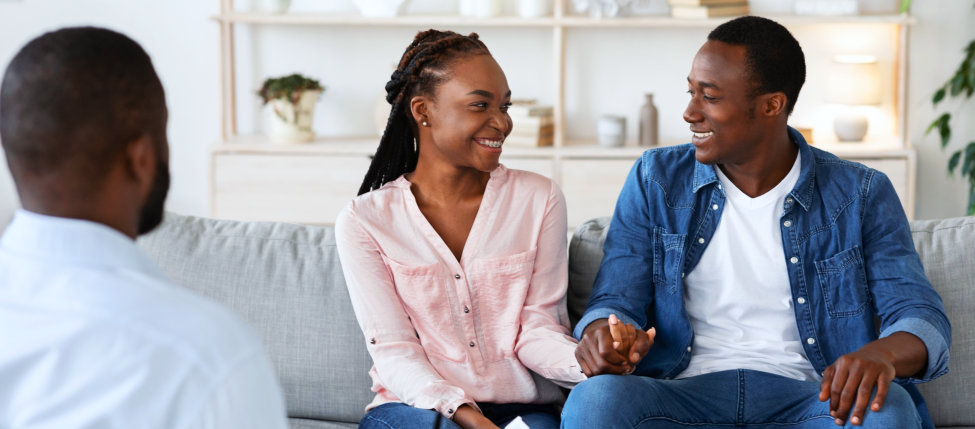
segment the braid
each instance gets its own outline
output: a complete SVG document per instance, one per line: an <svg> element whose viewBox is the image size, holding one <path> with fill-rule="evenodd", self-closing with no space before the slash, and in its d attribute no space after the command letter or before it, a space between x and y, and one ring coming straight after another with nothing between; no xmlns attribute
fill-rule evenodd
<svg viewBox="0 0 975 429"><path fill-rule="evenodd" d="M417 139L417 126L410 111L410 101L416 94L433 94L437 86L449 79L448 65L452 61L463 56L490 53L476 33L465 36L449 31L440 31L431 29L418 33L411 44L407 47L398 65L386 85L386 99L391 105L390 114L378 147L358 193L360 195L376 189L406 173L415 170L419 153L419 143Z"/></svg>

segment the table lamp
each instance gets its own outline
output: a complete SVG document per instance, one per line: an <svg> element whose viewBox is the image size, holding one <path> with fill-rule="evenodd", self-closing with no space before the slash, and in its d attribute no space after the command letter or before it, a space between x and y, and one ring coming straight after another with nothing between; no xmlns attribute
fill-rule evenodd
<svg viewBox="0 0 975 429"><path fill-rule="evenodd" d="M881 101L879 72L876 57L864 55L841 55L834 58L830 73L829 87L827 100L831 103L841 104L847 106L845 110L840 112L834 119L834 131L839 141L848 142L855 142L862 141L868 130L868 119L857 106L878 105Z"/></svg>

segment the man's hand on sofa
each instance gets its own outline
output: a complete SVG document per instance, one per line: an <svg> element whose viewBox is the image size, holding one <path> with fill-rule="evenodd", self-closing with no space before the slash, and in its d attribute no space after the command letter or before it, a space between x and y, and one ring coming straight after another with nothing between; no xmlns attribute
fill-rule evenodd
<svg viewBox="0 0 975 429"><path fill-rule="evenodd" d="M910 377L924 369L927 364L927 350L920 338L905 332L896 332L889 336L870 342L854 352L842 356L824 370L819 401L830 401L830 414L838 425L844 425L848 415L852 424L857 425L862 424L868 403L872 411L879 411L884 403L892 380L896 377ZM870 398L876 387L876 393L871 404Z"/></svg>
<svg viewBox="0 0 975 429"><path fill-rule="evenodd" d="M647 353L652 345L655 332L654 327L645 332L628 324L616 322L612 328L609 319L597 319L586 327L575 353L584 374L588 377L603 374L628 374L632 372L636 365Z"/></svg>

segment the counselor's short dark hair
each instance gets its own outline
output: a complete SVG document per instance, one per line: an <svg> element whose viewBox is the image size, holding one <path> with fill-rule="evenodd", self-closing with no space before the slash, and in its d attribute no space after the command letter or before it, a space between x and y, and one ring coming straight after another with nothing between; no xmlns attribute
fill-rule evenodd
<svg viewBox="0 0 975 429"><path fill-rule="evenodd" d="M52 171L79 174L94 185L104 177L106 169L122 152L126 144L144 135L150 135L160 154L165 146L166 111L164 90L148 55L136 42L124 35L107 29L88 27L78 27L58 30L41 35L24 46L11 61L0 85L0 138L15 180L22 175L42 175Z"/></svg>
<svg viewBox="0 0 975 429"><path fill-rule="evenodd" d="M782 91L787 97L787 113L791 114L806 76L806 67L803 52L798 42L786 28L773 20L756 16L744 16L719 25L708 35L708 39L745 47L747 62L746 67L755 83L752 89L754 95Z"/></svg>

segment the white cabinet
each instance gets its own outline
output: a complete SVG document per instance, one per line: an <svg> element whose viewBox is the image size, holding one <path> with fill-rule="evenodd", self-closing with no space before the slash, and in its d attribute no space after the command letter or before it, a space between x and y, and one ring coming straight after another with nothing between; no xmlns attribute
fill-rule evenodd
<svg viewBox="0 0 975 429"><path fill-rule="evenodd" d="M632 88L626 91L637 95L646 88L634 70L604 78L597 69L578 71L579 55L601 50L596 41L645 30L641 37L678 41L698 40L701 31L718 25L725 19L679 20L664 16L636 17L597 20L566 14L569 2L555 1L554 16L528 19L505 17L480 19L443 15L366 18L357 15L310 13L265 14L234 11L233 0L221 0L221 13L214 17L221 27L222 79L222 139L211 152L211 215L222 218L283 221L331 225L340 209L355 196L379 138L346 136L320 138L308 145L275 146L262 136L238 135L236 67L244 65L235 58L235 26L290 28L298 26L316 26L330 29L421 28L500 28L529 37L544 36L551 41L552 70L531 68L531 73L551 74L550 81L555 117L555 147L537 148L505 148L501 161L510 168L532 171L553 178L562 188L567 200L570 229L589 218L610 215L627 173L644 147L602 148L585 135L578 135L582 122L593 119L586 100L601 96L615 102L615 95L600 95L604 91L590 79L612 80L612 87ZM909 217L913 216L915 157L905 138L907 28L914 20L906 15L841 17L771 17L791 28L845 28L861 26L884 28L879 37L889 56L890 102L880 109L888 109L890 137L859 144L816 143L821 147L847 159L858 161L885 172L894 184ZM811 74L802 97L816 101L826 82ZM822 64L825 48L810 43L804 46L808 64ZM673 98L658 100L658 109L671 108L685 101ZM679 121L679 112L668 112L666 121ZM689 67L689 61L661 56L660 61L679 61ZM618 67L626 68L628 58L620 57ZM298 33L282 30L283 36L298 37ZM663 140L665 144L681 143L672 137ZM508 71L519 67L518 63L507 65ZM370 100L378 94L360 94ZM382 81L369 87L381 88Z"/></svg>

